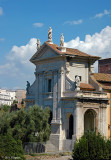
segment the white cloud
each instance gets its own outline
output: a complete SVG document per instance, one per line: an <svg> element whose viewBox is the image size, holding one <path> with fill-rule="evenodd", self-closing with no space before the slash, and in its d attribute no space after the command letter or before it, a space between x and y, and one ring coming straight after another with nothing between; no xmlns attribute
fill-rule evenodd
<svg viewBox="0 0 111 160"><path fill-rule="evenodd" d="M111 56L111 27L109 26L105 27L107 28L102 29L100 33L96 33L91 36L92 35L87 35L85 36L85 40L83 41L81 41L79 37L76 38L71 40L71 41L65 43L65 46L71 48L76 48L80 50L89 54L99 56L103 58L110 58Z"/></svg>
<svg viewBox="0 0 111 160"><path fill-rule="evenodd" d="M34 23L33 26L37 28L39 28L43 27L44 24L42 23Z"/></svg>
<svg viewBox="0 0 111 160"><path fill-rule="evenodd" d="M3 15L3 10L1 6L0 9L0 16Z"/></svg>
<svg viewBox="0 0 111 160"><path fill-rule="evenodd" d="M13 61L18 61L22 64L25 65L30 62L29 61L29 60L36 50L36 44L37 40L35 38L31 38L33 39L30 39L29 43L24 46L21 46L19 47L15 45L16 46L13 46L10 52L7 57L8 60Z"/></svg>
<svg viewBox="0 0 111 160"><path fill-rule="evenodd" d="M68 21L64 22L64 24L75 25L83 23L83 20L82 19L78 19L80 20Z"/></svg>
<svg viewBox="0 0 111 160"><path fill-rule="evenodd" d="M103 13L99 13L94 16L94 18L101 18L106 15L110 15L111 13L111 11L106 10L105 9Z"/></svg>
<svg viewBox="0 0 111 160"><path fill-rule="evenodd" d="M0 77L2 77L3 81L0 78L0 82L2 85L4 78L7 84L7 87L12 85L13 88L17 86L22 86L20 87L25 88L26 84L27 79L28 80L32 83L34 80L34 66L29 60L36 51L36 41L38 41L34 38L30 39L29 43L24 46L21 46L19 47L15 45L16 46L13 46L10 52L7 56L6 58L7 62L3 65L0 65ZM4 85L6 86L6 84L3 84Z"/></svg>

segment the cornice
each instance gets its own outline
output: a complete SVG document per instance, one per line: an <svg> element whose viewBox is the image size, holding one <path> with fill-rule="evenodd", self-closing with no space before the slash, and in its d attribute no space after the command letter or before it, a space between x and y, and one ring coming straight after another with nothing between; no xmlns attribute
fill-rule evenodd
<svg viewBox="0 0 111 160"><path fill-rule="evenodd" d="M64 57L60 56L55 56L57 57L53 57L41 59L37 59L31 62L34 63L37 67L37 65L44 64L51 62L54 62L64 60L65 57L63 56Z"/></svg>

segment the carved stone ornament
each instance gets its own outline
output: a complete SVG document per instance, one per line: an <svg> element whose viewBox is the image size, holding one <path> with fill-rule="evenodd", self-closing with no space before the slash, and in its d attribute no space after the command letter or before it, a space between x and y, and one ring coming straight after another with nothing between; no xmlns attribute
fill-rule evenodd
<svg viewBox="0 0 111 160"><path fill-rule="evenodd" d="M37 40L37 50L39 50L41 46L40 40L38 38Z"/></svg>
<svg viewBox="0 0 111 160"><path fill-rule="evenodd" d="M69 62L66 62L66 72L68 75L69 71L70 73Z"/></svg>
<svg viewBox="0 0 111 160"><path fill-rule="evenodd" d="M77 75L75 79L76 85L76 87L80 87L80 77Z"/></svg>
<svg viewBox="0 0 111 160"><path fill-rule="evenodd" d="M62 32L60 39L60 47L64 47L64 37Z"/></svg>
<svg viewBox="0 0 111 160"><path fill-rule="evenodd" d="M49 27L48 34L48 42L51 43L52 43L52 29L53 28Z"/></svg>

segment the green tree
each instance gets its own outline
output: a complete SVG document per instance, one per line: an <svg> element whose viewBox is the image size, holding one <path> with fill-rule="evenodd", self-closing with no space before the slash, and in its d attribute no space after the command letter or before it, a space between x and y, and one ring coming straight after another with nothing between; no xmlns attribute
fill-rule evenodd
<svg viewBox="0 0 111 160"><path fill-rule="evenodd" d="M49 139L50 131L50 125L48 124L49 114L49 108L42 109L44 108L38 106L34 106L32 107L31 107L26 111L23 109L9 113L10 112L3 113L1 117L0 118L0 134L4 135L5 134L9 134L15 138L16 140L19 139L23 142L21 143L28 142L35 142L46 141Z"/></svg>
<svg viewBox="0 0 111 160"><path fill-rule="evenodd" d="M22 142L19 140L15 140L12 136L8 135L0 135L0 158L1 160L4 159L2 160L6 159L10 160L18 158L21 160L25 160L24 153L22 145Z"/></svg>
<svg viewBox="0 0 111 160"><path fill-rule="evenodd" d="M0 111L7 112L9 112L11 107L12 106L6 105L0 105Z"/></svg>
<svg viewBox="0 0 111 160"><path fill-rule="evenodd" d="M101 160L108 159L111 151L111 141L108 141L103 138L105 137L102 137L98 132L97 136L96 133L91 133L89 132L87 133L79 139L80 140L76 142L74 146L73 152L73 156L74 160ZM108 145L110 144L110 146ZM109 149L108 147L109 146Z"/></svg>
<svg viewBox="0 0 111 160"><path fill-rule="evenodd" d="M15 99L12 104L18 103L17 99L16 101Z"/></svg>
<svg viewBox="0 0 111 160"><path fill-rule="evenodd" d="M41 141L47 141L49 139L50 131L50 125L48 124L49 114L50 113L49 108L47 108L43 109L42 107L34 106L35 107L30 107L27 112L25 124L27 127L26 134L29 135L25 138L27 138L26 141L32 141L32 142L36 141L40 142ZM36 134L37 136L34 135Z"/></svg>

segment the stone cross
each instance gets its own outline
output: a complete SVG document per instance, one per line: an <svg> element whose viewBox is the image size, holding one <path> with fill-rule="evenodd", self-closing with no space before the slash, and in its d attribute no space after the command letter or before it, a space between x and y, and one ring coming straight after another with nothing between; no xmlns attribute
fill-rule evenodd
<svg viewBox="0 0 111 160"><path fill-rule="evenodd" d="M53 28L49 27L48 34L48 42L51 42L52 44L52 29Z"/></svg>
<svg viewBox="0 0 111 160"><path fill-rule="evenodd" d="M62 32L60 39L60 47L64 47L64 37Z"/></svg>
<svg viewBox="0 0 111 160"><path fill-rule="evenodd" d="M39 39L37 39L37 52L40 48L41 44Z"/></svg>

